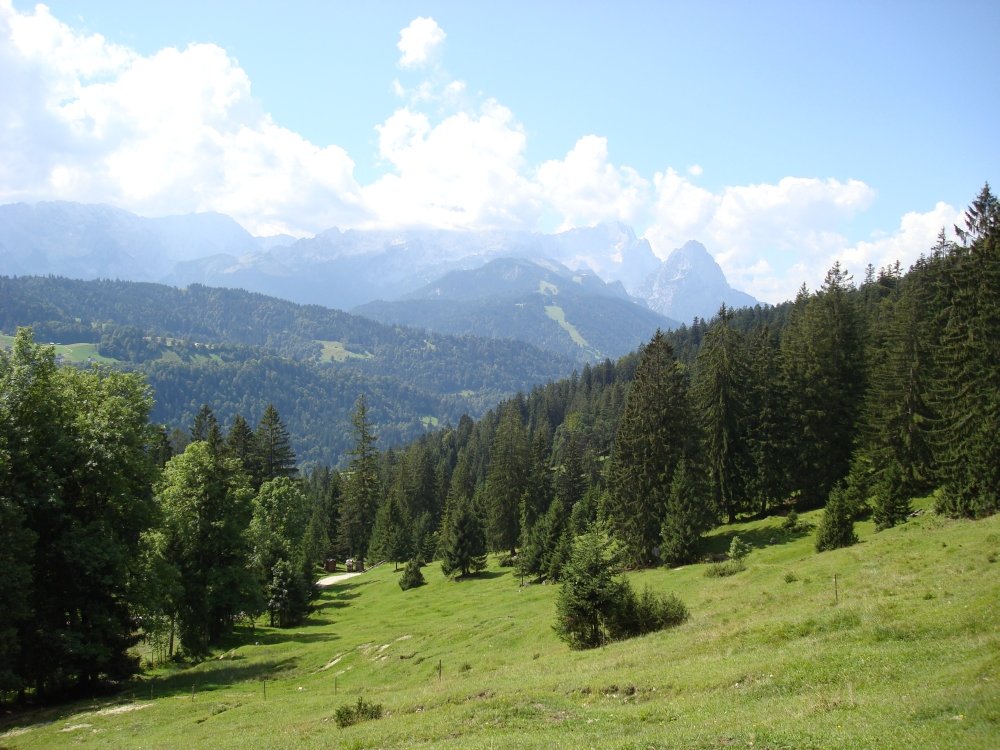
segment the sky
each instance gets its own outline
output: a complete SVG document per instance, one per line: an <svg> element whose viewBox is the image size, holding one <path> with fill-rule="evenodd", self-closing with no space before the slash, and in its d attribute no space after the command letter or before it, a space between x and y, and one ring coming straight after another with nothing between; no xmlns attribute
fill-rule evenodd
<svg viewBox="0 0 1000 750"><path fill-rule="evenodd" d="M791 298L803 283L814 289L838 259L860 282L867 265L909 264L933 245L942 227L950 231L985 182L1000 180L1000 4L994 0L817 0L813 2L532 1L478 2L180 0L176 1L53 0L46 5L0 0L0 203L60 200L113 204L147 217L212 210L230 215L254 234L311 235L327 229L413 227L557 231L611 221L628 224L663 258L691 238L704 243L734 286L771 303Z"/></svg>

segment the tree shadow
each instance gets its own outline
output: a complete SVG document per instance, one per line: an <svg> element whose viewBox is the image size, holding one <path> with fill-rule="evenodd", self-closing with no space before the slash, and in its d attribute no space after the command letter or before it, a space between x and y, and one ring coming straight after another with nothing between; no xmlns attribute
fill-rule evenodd
<svg viewBox="0 0 1000 750"><path fill-rule="evenodd" d="M812 534L814 530L814 525L800 522L794 529L788 529L781 525L775 525L746 530L735 530L703 538L701 549L705 556L711 559L719 559L724 557L728 551L734 537L739 536L741 540L753 548L760 549L770 546L784 544Z"/></svg>
<svg viewBox="0 0 1000 750"><path fill-rule="evenodd" d="M459 576L454 579L457 582L473 580L490 580L511 574L513 570L497 571L488 571L484 570L467 576Z"/></svg>
<svg viewBox="0 0 1000 750"><path fill-rule="evenodd" d="M267 660L244 663L238 658L232 659L207 661L166 675L160 675L149 678L136 680L126 686L122 693L144 698L149 697L155 698L203 692L230 687L236 683L272 678L297 667L297 658L288 658L277 660Z"/></svg>

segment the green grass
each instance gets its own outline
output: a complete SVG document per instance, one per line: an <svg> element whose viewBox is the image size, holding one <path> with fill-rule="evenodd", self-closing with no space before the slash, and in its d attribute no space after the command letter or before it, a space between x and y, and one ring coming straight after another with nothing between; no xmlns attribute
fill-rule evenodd
<svg viewBox="0 0 1000 750"><path fill-rule="evenodd" d="M349 359L370 359L374 356L369 352L362 353L358 353L350 351L344 346L343 342L337 341L314 340L323 347L320 358L322 362L343 362Z"/></svg>
<svg viewBox="0 0 1000 750"><path fill-rule="evenodd" d="M227 646L227 656L137 682L116 699L85 702L8 719L0 728L0 747L423 748L998 748L1000 739L1000 516L976 522L944 520L929 512L898 528L875 534L869 522L857 525L862 542L847 549L815 555L812 533L783 531L780 517L723 527L709 535L708 551L726 550L734 533L753 546L746 570L725 578L705 578L705 564L632 573L633 585L678 593L692 617L678 628L584 652L571 652L552 632L556 586L519 586L513 571L492 564L483 578L459 582L445 581L436 563L425 568L426 586L402 592L392 565L384 565L325 592L307 626L289 631L262 628ZM384 707L384 717L340 729L336 710L361 698ZM819 514L808 513L801 520L816 523Z"/></svg>
<svg viewBox="0 0 1000 750"><path fill-rule="evenodd" d="M69 344L54 344L55 353L58 358L64 361L79 364L94 362L107 364L119 361L100 355L97 350L98 345L93 343L73 343ZM0 334L0 348L10 349L16 337L10 335Z"/></svg>
<svg viewBox="0 0 1000 750"><path fill-rule="evenodd" d="M567 332L574 344L596 357L600 357L600 353L590 345L575 326L571 322L566 319L564 310L560 306L554 305L549 305L545 307L546 315L558 324L561 328Z"/></svg>

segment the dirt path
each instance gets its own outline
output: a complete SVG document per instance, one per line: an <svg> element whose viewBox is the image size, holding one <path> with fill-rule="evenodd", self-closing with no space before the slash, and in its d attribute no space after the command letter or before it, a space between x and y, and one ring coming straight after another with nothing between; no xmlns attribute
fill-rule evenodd
<svg viewBox="0 0 1000 750"><path fill-rule="evenodd" d="M319 579L316 583L317 586L322 588L330 586L361 574L360 572L347 572L345 573L335 574Z"/></svg>

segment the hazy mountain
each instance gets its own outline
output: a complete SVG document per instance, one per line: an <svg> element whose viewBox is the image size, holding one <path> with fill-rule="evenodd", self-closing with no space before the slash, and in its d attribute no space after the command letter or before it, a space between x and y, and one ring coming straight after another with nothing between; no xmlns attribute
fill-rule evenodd
<svg viewBox="0 0 1000 750"><path fill-rule="evenodd" d="M652 309L666 316L688 323L695 317L709 319L715 315L722 303L735 308L757 305L758 301L750 295L732 288L728 283L721 268L703 245L696 241L690 241L674 250L655 272L651 273L639 290L639 294Z"/></svg>
<svg viewBox="0 0 1000 750"><path fill-rule="evenodd" d="M755 302L750 296L731 290L717 264L699 243L688 243L660 264L646 240L637 238L631 228L615 222L548 235L521 231L376 230L328 230L312 238L297 239L287 235L255 238L230 218L219 214L196 214L149 219L110 206L59 202L0 206L0 274L51 274L83 279L104 278L161 282L181 286L193 283L250 290L298 302L350 309L374 300L398 300L455 271L472 271L500 258L523 258L539 263L552 260L573 271L592 273L605 282L619 282L633 297L645 299L653 310L680 321L712 316L722 301L738 306Z"/></svg>
<svg viewBox="0 0 1000 750"><path fill-rule="evenodd" d="M635 349L650 338L657 329L674 328L679 324L631 300L620 282L608 284L592 273L574 271L552 260L536 262L520 258L504 258L491 261L475 270L449 272L440 279L395 301L376 301L354 308L355 313L386 323L402 323L423 327L436 332L515 339L583 361L593 361L618 357Z"/></svg>
<svg viewBox="0 0 1000 750"><path fill-rule="evenodd" d="M0 205L0 235L3 251L0 261L0 273L35 274L53 274L85 279L116 278L143 281L158 280L172 271L177 263L221 254L238 255L254 251L257 246L253 237L231 218L220 214L206 213L158 218L145 218L110 206L60 202Z"/></svg>

